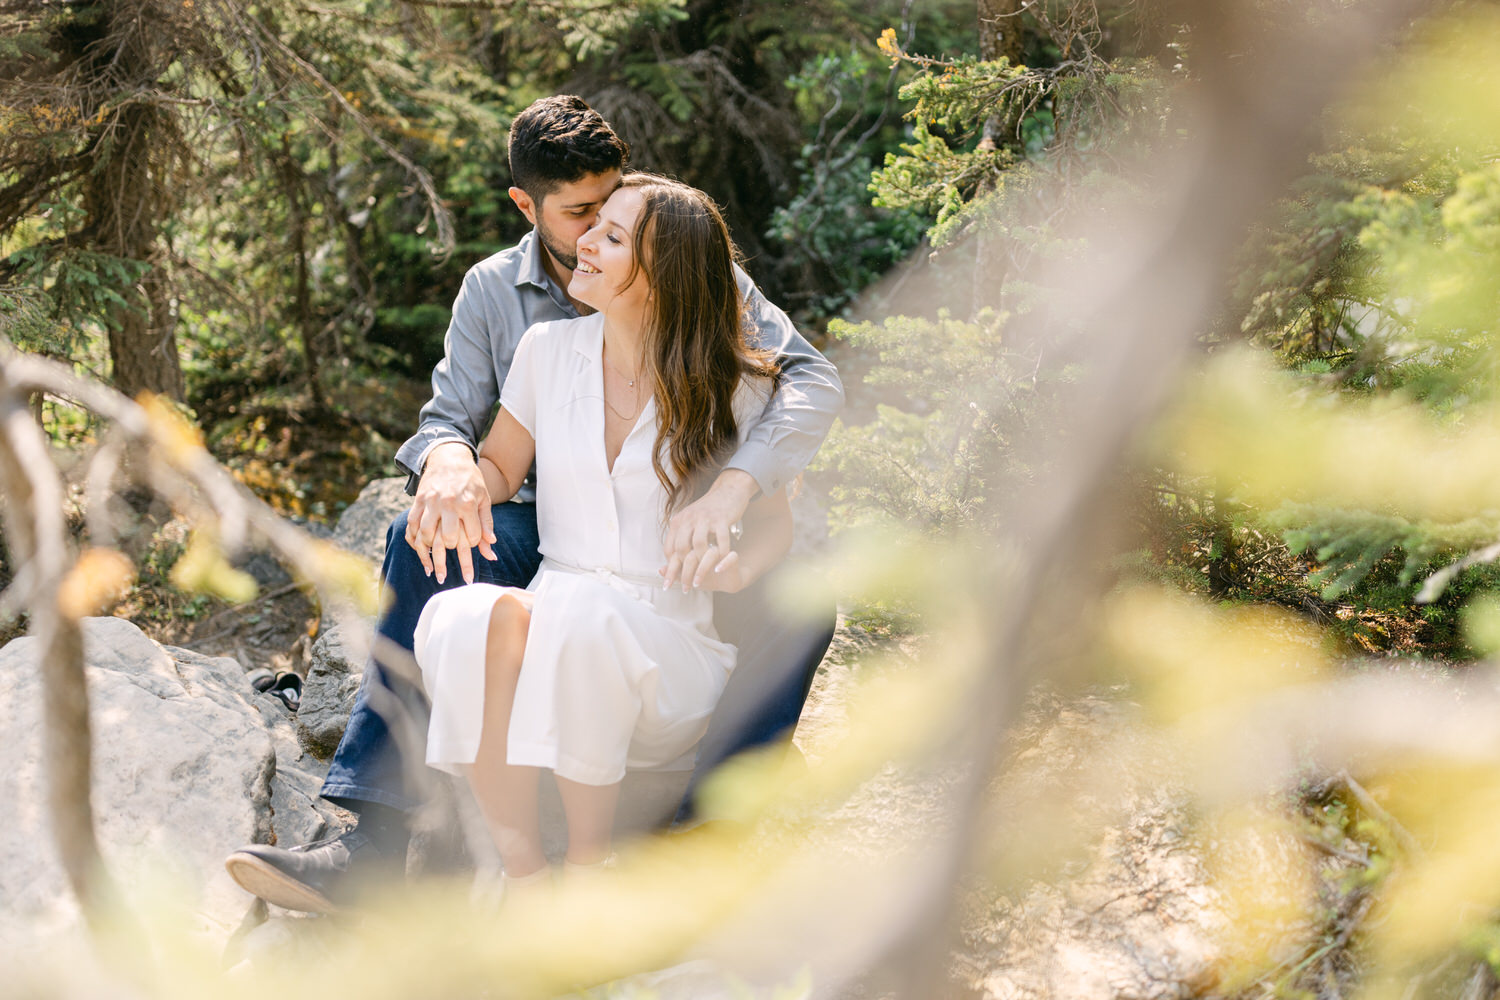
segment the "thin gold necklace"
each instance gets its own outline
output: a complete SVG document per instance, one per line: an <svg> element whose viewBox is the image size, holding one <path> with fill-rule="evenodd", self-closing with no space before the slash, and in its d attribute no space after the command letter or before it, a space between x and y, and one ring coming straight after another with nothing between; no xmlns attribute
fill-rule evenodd
<svg viewBox="0 0 1500 1000"><path fill-rule="evenodd" d="M605 405L620 419L628 422L636 419L645 405L638 394L635 397L637 407L634 413L628 415L622 412L611 404L606 390L603 395ZM605 364L621 379L625 381L631 390L635 389L636 379L628 378L614 365L609 361L607 344L605 344L601 352Z"/></svg>
<svg viewBox="0 0 1500 1000"><path fill-rule="evenodd" d="M645 404L638 399L638 406L635 412L627 415L619 410L610 403L606 393L603 398L606 406L619 418L626 421L634 421L639 415Z"/></svg>
<svg viewBox="0 0 1500 1000"><path fill-rule="evenodd" d="M619 418L630 423L637 418L644 406L644 401L636 394L637 409L630 414L623 413L612 404L608 398L607 387L602 394L604 405ZM609 366L620 378L624 378L612 364ZM634 381L628 380L630 388L634 389Z"/></svg>
<svg viewBox="0 0 1500 1000"><path fill-rule="evenodd" d="M630 388L634 388L637 379L627 377L615 366L609 360L607 354L607 344L602 352L605 363L614 371L617 376L626 381Z"/></svg>

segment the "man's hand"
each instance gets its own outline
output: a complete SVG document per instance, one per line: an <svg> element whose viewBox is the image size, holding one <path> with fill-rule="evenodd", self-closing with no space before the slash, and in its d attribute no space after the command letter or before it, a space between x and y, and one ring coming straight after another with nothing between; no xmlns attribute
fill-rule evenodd
<svg viewBox="0 0 1500 1000"><path fill-rule="evenodd" d="M488 560L497 558L491 544L495 543L490 498L472 452L461 442L455 441L437 445L427 458L409 517L405 538L417 554L428 575L436 574L439 583L445 582L447 567L447 550L456 549L465 583L473 583L474 574L471 550L476 546Z"/></svg>
<svg viewBox="0 0 1500 1000"><path fill-rule="evenodd" d="M760 490L753 476L739 469L725 469L705 495L673 515L668 523L664 547L667 564L662 571L665 589L679 583L685 590L700 585L732 551L732 526L742 519L749 504Z"/></svg>

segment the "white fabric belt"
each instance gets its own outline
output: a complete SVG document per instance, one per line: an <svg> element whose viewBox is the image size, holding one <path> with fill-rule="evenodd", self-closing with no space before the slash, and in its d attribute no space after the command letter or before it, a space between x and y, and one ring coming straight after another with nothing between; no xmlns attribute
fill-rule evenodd
<svg viewBox="0 0 1500 1000"><path fill-rule="evenodd" d="M584 568L561 562L548 557L543 560L541 571L553 570L578 575L589 576L624 594L654 605L668 592L662 589L661 579L622 573L606 567Z"/></svg>

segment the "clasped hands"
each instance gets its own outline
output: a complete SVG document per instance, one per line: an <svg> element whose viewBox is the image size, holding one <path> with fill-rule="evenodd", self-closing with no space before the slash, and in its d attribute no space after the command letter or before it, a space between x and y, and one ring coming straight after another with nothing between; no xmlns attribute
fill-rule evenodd
<svg viewBox="0 0 1500 1000"><path fill-rule="evenodd" d="M668 522L664 546L667 564L659 570L665 590L679 584L685 593L690 588L736 593L749 582L739 552L732 547L739 537L738 525L759 488L753 477L740 469L725 469L702 497L674 513Z"/></svg>
<svg viewBox="0 0 1500 1000"><path fill-rule="evenodd" d="M487 559L495 560L493 519L489 494L470 450L460 442L449 442L434 448L428 457L408 519L405 540L416 553L425 571L444 584L448 567L447 550L455 550L464 582L473 583L473 550L477 549ZM676 586L734 593L746 584L738 553L733 548L737 525L758 488L753 477L739 469L726 469L702 497L676 512L669 520L663 547L668 563L660 569L664 590Z"/></svg>

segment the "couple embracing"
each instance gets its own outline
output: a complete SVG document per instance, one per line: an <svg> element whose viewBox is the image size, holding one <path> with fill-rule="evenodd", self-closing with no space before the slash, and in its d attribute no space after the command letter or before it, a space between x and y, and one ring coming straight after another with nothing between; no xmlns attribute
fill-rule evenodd
<svg viewBox="0 0 1500 1000"><path fill-rule="evenodd" d="M821 443L843 399L837 374L736 266L728 230L711 198L673 179L625 171L629 149L596 112L574 96L537 101L514 120L510 137L511 197L535 228L516 246L474 266L464 280L418 433L397 452L415 502L390 528L383 574L393 600L377 626L381 636L415 653L424 691L376 659L370 665L321 794L359 814L358 826L329 840L288 849L255 844L232 854L226 866L241 886L273 903L300 910L336 910L359 886L403 872L411 811L420 801L380 707L396 699L429 716L426 763L467 777L512 884L547 877L538 821L539 770L554 771L569 830L566 865L593 866L606 862L619 786L627 768L694 769L679 819L688 818L698 777L736 751L790 735L833 629L831 607L811 619L787 621L765 605L766 579L791 545L787 488ZM498 399L500 407L486 434L483 425Z"/></svg>

